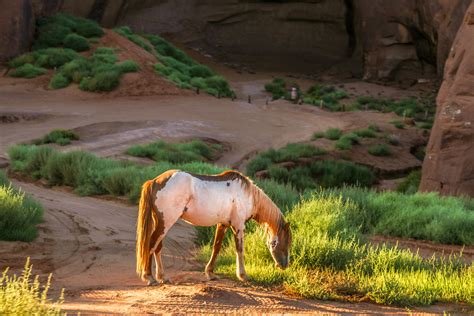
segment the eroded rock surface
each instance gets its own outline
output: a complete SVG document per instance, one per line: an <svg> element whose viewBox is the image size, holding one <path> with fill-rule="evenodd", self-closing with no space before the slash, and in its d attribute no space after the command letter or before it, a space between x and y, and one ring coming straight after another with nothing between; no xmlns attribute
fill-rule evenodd
<svg viewBox="0 0 474 316"><path fill-rule="evenodd" d="M462 25L456 37L445 65L444 79L437 98L437 108L436 119L426 151L426 156L423 167L422 179L420 189L422 191L436 191L448 195L465 195L474 196L474 66L474 41L474 4L472 4L466 14Z"/></svg>

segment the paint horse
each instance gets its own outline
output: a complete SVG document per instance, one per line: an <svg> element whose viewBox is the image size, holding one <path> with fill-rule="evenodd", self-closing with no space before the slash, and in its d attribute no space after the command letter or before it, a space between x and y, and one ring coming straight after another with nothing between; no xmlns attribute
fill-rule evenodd
<svg viewBox="0 0 474 316"><path fill-rule="evenodd" d="M289 225L284 219L282 213L269 197L248 178L236 171L229 170L217 175L206 175L194 174L177 170L169 170L155 178L144 183L141 193L137 225L136 259L137 263L136 269L139 276L150 285L169 282L164 275L161 253L163 240L172 226L181 218L187 222L197 226L210 226L217 225L211 258L205 268L205 274L209 280L215 279L214 270L216 259L221 247L226 230L231 227L234 236L236 249L237 277L242 281L247 280L244 264L243 244L245 223L252 218L265 228L267 235L267 245L277 266L283 269L289 265L289 249L291 242L291 233ZM152 263L152 255L154 255L156 268L156 280L151 272Z"/></svg>

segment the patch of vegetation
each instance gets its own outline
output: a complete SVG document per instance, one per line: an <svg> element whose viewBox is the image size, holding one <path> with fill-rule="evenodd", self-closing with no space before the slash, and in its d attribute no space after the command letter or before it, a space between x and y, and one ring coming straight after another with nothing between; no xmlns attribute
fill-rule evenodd
<svg viewBox="0 0 474 316"><path fill-rule="evenodd" d="M405 128L405 124L403 122L396 120L389 122L395 126L395 127L399 129L403 129Z"/></svg>
<svg viewBox="0 0 474 316"><path fill-rule="evenodd" d="M198 63L181 50L176 47L161 37L156 35L144 35L154 47L157 53L157 57L160 62L155 65L155 71L159 74L165 77L181 88L186 89L196 89L207 93L216 97L234 97L235 93L231 89L228 82L221 76L216 75L214 71L207 67Z"/></svg>
<svg viewBox="0 0 474 316"><path fill-rule="evenodd" d="M412 171L402 182L398 184L397 188L397 192L401 192L407 194L413 194L417 192L420 184L421 178L421 170L415 170L417 171Z"/></svg>
<svg viewBox="0 0 474 316"><path fill-rule="evenodd" d="M151 46L146 43L144 39L140 36L133 33L131 29L127 26L122 26L120 27L114 28L114 31L119 34L131 41L140 47L151 53L153 50Z"/></svg>
<svg viewBox="0 0 474 316"><path fill-rule="evenodd" d="M389 147L387 145L383 144L372 145L368 150L369 154L373 155L374 156L387 156L391 155L391 151Z"/></svg>
<svg viewBox="0 0 474 316"><path fill-rule="evenodd" d="M74 34L68 34L64 39L63 43L65 48L69 48L74 50L78 52L88 51L90 49L90 45L87 39L84 37L80 35Z"/></svg>
<svg viewBox="0 0 474 316"><path fill-rule="evenodd" d="M341 105L339 101L348 97L347 93L345 91L339 90L334 87L321 84L317 84L310 87L302 97L304 103L319 106L321 105L326 108L332 111L338 111L345 110L345 106Z"/></svg>
<svg viewBox="0 0 474 316"><path fill-rule="evenodd" d="M0 240L14 241L16 240L29 242L35 239L37 235L37 230L36 225L42 221L43 213L43 209L40 204L22 192L13 188L3 172L0 172ZM0 289L2 284L0 281Z"/></svg>
<svg viewBox="0 0 474 316"><path fill-rule="evenodd" d="M42 67L38 67L31 64L25 64L17 68L12 72L10 74L11 78L12 77L35 78L46 73L48 71Z"/></svg>
<svg viewBox="0 0 474 316"><path fill-rule="evenodd" d="M372 128L368 127L370 128L356 130L352 132L355 134L359 137L364 138L373 138L377 137L376 131L377 133L377 131Z"/></svg>
<svg viewBox="0 0 474 316"><path fill-rule="evenodd" d="M325 132L320 131L318 132L313 133L312 138L311 136L311 140L316 140L320 138L324 138L325 136Z"/></svg>
<svg viewBox="0 0 474 316"><path fill-rule="evenodd" d="M282 148L277 150L271 149L261 153L251 160L247 166L247 174L253 177L257 171L268 169L272 164L281 162L290 161L296 161L300 158L305 157L310 157L324 154L326 152L322 149L314 146L303 144L297 144L293 143L289 144Z"/></svg>
<svg viewBox="0 0 474 316"><path fill-rule="evenodd" d="M296 88L297 92L298 99L301 95L301 91L298 84L294 83L288 84L286 82L283 78L275 78L269 83L265 84L265 91L266 91L272 94L272 98L273 100L277 100L283 98L287 100L291 100L291 93L290 88Z"/></svg>
<svg viewBox="0 0 474 316"><path fill-rule="evenodd" d="M141 69L140 68L136 62L132 60L126 60L119 64L117 64L118 69L122 72L121 73L137 72Z"/></svg>
<svg viewBox="0 0 474 316"><path fill-rule="evenodd" d="M326 129L325 136L326 138L332 140L338 140L342 135L343 134L341 130L337 128L331 128L327 130Z"/></svg>
<svg viewBox="0 0 474 316"><path fill-rule="evenodd" d="M61 310L61 306L64 300L62 291L58 301L51 301L48 297L48 292L51 285L51 274L45 283L41 284L38 277L32 278L32 267L28 258L24 268L20 276L15 275L11 276L8 275L8 268L4 270L0 278L0 315L66 315Z"/></svg>
<svg viewBox="0 0 474 316"><path fill-rule="evenodd" d="M127 149L126 153L133 156L146 157L158 161L165 161L173 163L183 163L199 161L212 161L223 147L217 144L209 145L199 139L185 143L167 143L163 141L160 141L144 145L136 145Z"/></svg>
<svg viewBox="0 0 474 316"><path fill-rule="evenodd" d="M28 64L32 64L37 67L43 67L52 69L60 67L66 63L81 57L82 56L73 50L65 48L47 48L33 51L19 56L10 61L9 64L12 68L17 68Z"/></svg>
<svg viewBox="0 0 474 316"><path fill-rule="evenodd" d="M35 145L40 145L45 144L54 143L58 144L62 146L70 144L72 140L79 140L79 136L77 134L70 130L60 129L55 129L43 137L35 141L34 142Z"/></svg>
<svg viewBox="0 0 474 316"><path fill-rule="evenodd" d="M291 224L293 237L290 268L283 270L275 269L273 261L264 243L261 229L246 232L245 245L246 270L253 281L262 284L282 284L288 292L310 298L327 299L344 299L360 297L379 303L405 306L433 304L437 302L461 302L473 304L474 279L473 266L465 263L457 257L446 259L426 259L407 250L382 246L377 247L366 243L362 234L368 232L378 232L387 225L408 235L428 233L434 240L432 225L441 225L437 235L445 241L467 235L469 239L461 242L473 242L474 234L469 228L474 222L474 214L460 199L439 197L433 194L418 194L410 196L397 193L381 193L360 189L343 189L339 191L323 191L311 194L287 213L287 218ZM218 259L216 272L234 276L235 270L235 252L233 243L227 243ZM204 260L210 257L211 245L202 247L200 257ZM452 228L459 224L463 227L456 237L443 232L454 232ZM456 219L451 218L451 208L457 211ZM461 223L463 216L468 216L468 223Z"/></svg>
<svg viewBox="0 0 474 316"><path fill-rule="evenodd" d="M339 138L339 139L334 145L335 148L341 150L348 150L352 149L352 145L359 144L360 141L358 136L354 133L348 133Z"/></svg>
<svg viewBox="0 0 474 316"><path fill-rule="evenodd" d="M51 89L61 89L67 87L71 83L70 79L66 77L61 73L56 73L52 78L48 86L50 90Z"/></svg>
<svg viewBox="0 0 474 316"><path fill-rule="evenodd" d="M341 187L347 185L356 185L364 187L372 185L375 181L375 176L369 168L355 164L351 162L335 161L318 161L306 166L302 166L290 169L285 168L277 165L273 165L268 168L268 177L281 183L285 183L290 185L299 191L302 192L308 189L324 188Z"/></svg>
<svg viewBox="0 0 474 316"><path fill-rule="evenodd" d="M69 47L74 49L78 48L78 51L89 50L85 48L88 46L87 39L101 37L104 33L101 27L94 21L65 14L60 14L50 17L44 17L37 20L37 37L33 45L33 49L35 50L53 47L69 46Z"/></svg>

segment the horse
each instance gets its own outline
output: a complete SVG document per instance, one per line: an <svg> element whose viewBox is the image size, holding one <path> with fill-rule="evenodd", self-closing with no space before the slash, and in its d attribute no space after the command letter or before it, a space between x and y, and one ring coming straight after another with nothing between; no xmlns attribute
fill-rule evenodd
<svg viewBox="0 0 474 316"><path fill-rule="evenodd" d="M148 285L155 285L171 282L165 277L161 256L162 244L167 233L179 218L195 226L212 226L217 225L213 245L212 255L205 268L205 274L208 280L216 279L214 272L215 263L223 241L226 230L231 227L235 240L236 254L236 274L239 280L244 281L248 280L244 265L244 231L246 222L253 219L264 228L267 238L267 246L277 267L284 269L289 265L289 250L291 243L291 232L289 223L284 218L280 210L267 195L248 178L239 172L230 170L214 175L195 174L178 170L168 170L155 178L144 183L142 187L138 213L136 241L136 272L143 281L148 281ZM156 270L156 280L152 274L152 255L154 255Z"/></svg>

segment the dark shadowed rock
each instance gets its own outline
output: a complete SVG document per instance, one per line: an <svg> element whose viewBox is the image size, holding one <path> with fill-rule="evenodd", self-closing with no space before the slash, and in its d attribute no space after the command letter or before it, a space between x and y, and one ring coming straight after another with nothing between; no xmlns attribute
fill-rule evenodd
<svg viewBox="0 0 474 316"><path fill-rule="evenodd" d="M435 122L427 148L425 160L423 166L422 178L420 187L420 191L437 191L442 194L457 195L467 195L474 196L474 81L473 77L474 71L474 40L474 4L472 4L466 14L462 25L457 34L445 66L443 82L437 98L437 110Z"/></svg>

